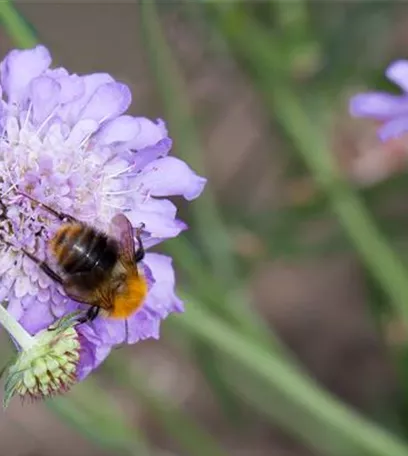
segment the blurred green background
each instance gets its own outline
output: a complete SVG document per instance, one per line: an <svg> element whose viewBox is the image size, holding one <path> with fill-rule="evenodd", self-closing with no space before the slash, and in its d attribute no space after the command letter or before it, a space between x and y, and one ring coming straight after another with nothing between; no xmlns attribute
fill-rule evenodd
<svg viewBox="0 0 408 456"><path fill-rule="evenodd" d="M133 93L132 114L166 118L174 141L174 152L210 180L203 197L189 204L179 201L181 214L192 229L158 248L174 257L180 294L186 301L187 313L166 320L160 341L149 341L116 350L96 373L64 397L23 407L16 400L0 418L0 452L8 456L86 455L287 456L402 456L408 454L408 286L407 145L403 138L383 145L377 140L373 123L350 118L347 111L349 96L363 90L397 90L383 77L386 66L394 59L408 57L408 5L396 1L351 2L267 1L259 2L147 1L130 3L68 2L64 3L0 2L0 58L13 47L30 47L39 41L51 49L55 62L78 74L104 70L130 85Z"/></svg>

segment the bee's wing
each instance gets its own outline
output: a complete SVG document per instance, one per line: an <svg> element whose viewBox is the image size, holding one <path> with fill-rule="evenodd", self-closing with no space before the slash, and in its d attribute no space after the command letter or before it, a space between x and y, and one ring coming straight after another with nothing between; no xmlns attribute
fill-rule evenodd
<svg viewBox="0 0 408 456"><path fill-rule="evenodd" d="M135 250L135 242L134 237L133 228L129 220L123 213L119 213L112 218L111 224L114 231L115 236L119 241L121 245L122 257L128 262L133 265L134 264Z"/></svg>

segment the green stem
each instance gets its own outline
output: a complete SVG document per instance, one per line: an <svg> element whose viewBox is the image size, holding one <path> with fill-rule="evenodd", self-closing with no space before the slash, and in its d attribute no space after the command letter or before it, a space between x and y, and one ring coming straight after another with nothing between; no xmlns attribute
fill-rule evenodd
<svg viewBox="0 0 408 456"><path fill-rule="evenodd" d="M30 48L39 43L35 34L28 23L18 11L11 1L1 0L0 3L0 21L16 45L25 48Z"/></svg>
<svg viewBox="0 0 408 456"><path fill-rule="evenodd" d="M18 343L22 350L27 350L31 348L35 344L35 340L20 324L5 308L4 306L0 304L0 323L15 340Z"/></svg>
<svg viewBox="0 0 408 456"><path fill-rule="evenodd" d="M287 71L282 70L281 49L275 36L260 29L253 19L250 18L240 6L225 8L222 4L212 3L211 8L215 15L215 20L237 55L245 60L252 71L265 102L273 118L278 118L310 170L315 180L327 194L329 203L355 248L367 266L391 298L395 311L408 324L408 277L403 263L390 246L376 225L375 221L359 197L341 176L337 169L332 155L329 151L321 130L311 118L310 113L305 111L287 75ZM251 41L246 39L251 35Z"/></svg>
<svg viewBox="0 0 408 456"><path fill-rule="evenodd" d="M202 150L194 119L194 113L186 93L182 76L164 36L157 14L155 0L141 2L140 6L141 16L141 29L148 53L148 59L157 88L162 98L166 116L169 122L171 134L175 138L176 152L182 159L187 161L196 171L203 172L205 168L203 161L204 154ZM212 264L215 274L227 281L232 282L236 280L234 259L231 254L231 239L223 223L223 219L210 185L207 185L202 195L192 204L190 209L194 219L194 228Z"/></svg>
<svg viewBox="0 0 408 456"><path fill-rule="evenodd" d="M270 355L267 351L245 339L238 332L214 318L197 306L191 304L188 311L184 315L174 319L184 329L220 351L229 359L237 362L264 381L271 389L275 390L290 404L295 404L299 410L306 410L311 420L318 424L322 437L326 430L334 430L344 445L350 444L355 450L358 446L360 452L351 454L368 454L372 456L407 456L408 448L398 439L374 424L369 422L340 403L318 387L313 380L305 376L296 368L284 362L279 358Z"/></svg>
<svg viewBox="0 0 408 456"><path fill-rule="evenodd" d="M386 239L377 227L375 221L359 197L338 175L331 155L315 129L295 98L288 90L282 90L278 97L275 93L275 110L278 105L279 116L282 124L291 135L294 142L317 182L323 187L329 198L329 204L363 260L377 279L388 293L392 300L397 311L406 322L408 322L408 278L404 264L389 245Z"/></svg>

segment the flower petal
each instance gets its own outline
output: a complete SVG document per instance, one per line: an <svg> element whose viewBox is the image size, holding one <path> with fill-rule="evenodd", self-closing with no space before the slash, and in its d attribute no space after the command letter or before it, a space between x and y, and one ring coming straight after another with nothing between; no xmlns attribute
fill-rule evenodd
<svg viewBox="0 0 408 456"><path fill-rule="evenodd" d="M370 93L360 94L351 98L349 107L351 115L358 117L367 117L382 120L386 120L399 115L408 114L408 96L398 96L377 92L368 92Z"/></svg>
<svg viewBox="0 0 408 456"><path fill-rule="evenodd" d="M145 226L145 230L150 233L152 237L165 238L169 238L174 237L187 228L186 224L180 220L171 218L159 212L144 211L136 209L126 213L133 226L137 226L144 222Z"/></svg>
<svg viewBox="0 0 408 456"><path fill-rule="evenodd" d="M141 170L148 164L160 158L167 156L170 151L172 147L172 139L165 137L156 144L155 145L146 147L134 153L134 162L135 166L133 171L137 171Z"/></svg>
<svg viewBox="0 0 408 456"><path fill-rule="evenodd" d="M29 333L33 335L52 324L55 320L55 318L50 311L50 307L48 302L43 302L37 301L28 307L22 316L19 320L23 326Z"/></svg>
<svg viewBox="0 0 408 456"><path fill-rule="evenodd" d="M91 119L84 119L77 122L72 129L70 134L66 141L66 146L74 146L79 145L87 137L88 137L98 129L99 125L95 120Z"/></svg>
<svg viewBox="0 0 408 456"><path fill-rule="evenodd" d="M84 89L84 91L81 97L65 104L59 111L59 116L70 125L74 125L79 119L78 117L80 112L81 112L97 89L102 85L114 82L114 80L108 73L97 73L89 75L82 76L81 79Z"/></svg>
<svg viewBox="0 0 408 456"><path fill-rule="evenodd" d="M126 326L124 320L118 320L103 316L99 316L90 324L95 332L100 338L103 344L107 344L114 345L120 344L124 342L126 337Z"/></svg>
<svg viewBox="0 0 408 456"><path fill-rule="evenodd" d="M162 318L166 318L170 312L183 312L184 310L183 302L177 296L174 291L175 285L175 275L172 263L172 258L165 255L153 253L147 253L144 260L151 270L154 278L155 278L155 282L146 299L144 309L147 309L157 314Z"/></svg>
<svg viewBox="0 0 408 456"><path fill-rule="evenodd" d="M408 132L408 115L399 117L385 123L378 131L378 135L381 140L384 141L402 136L403 134Z"/></svg>
<svg viewBox="0 0 408 456"><path fill-rule="evenodd" d="M404 60L400 60L394 62L387 68L386 73L387 78L392 81L398 85L406 92L408 92L408 61Z"/></svg>
<svg viewBox="0 0 408 456"><path fill-rule="evenodd" d="M85 84L82 77L75 74L70 75L64 68L60 68L52 70L47 70L45 75L53 79L60 84L61 90L59 103L64 104L74 101L80 98L85 92Z"/></svg>
<svg viewBox="0 0 408 456"><path fill-rule="evenodd" d="M19 298L10 298L7 307L8 312L12 315L18 320L20 320L24 314L25 310Z"/></svg>
<svg viewBox="0 0 408 456"><path fill-rule="evenodd" d="M140 130L136 137L129 141L126 145L129 149L135 150L139 150L156 144L167 136L167 131L164 126L163 122L159 120L157 123L154 122L149 119L142 117L136 117L139 123Z"/></svg>
<svg viewBox="0 0 408 456"><path fill-rule="evenodd" d="M124 142L129 141L139 134L140 130L140 122L134 117L127 115L123 115L112 120L106 123L95 136L95 141L102 145L109 145L113 143Z"/></svg>
<svg viewBox="0 0 408 456"><path fill-rule="evenodd" d="M138 178L151 195L156 196L168 196L181 195L188 200L192 200L198 197L202 192L208 180L199 176L190 169L185 162L174 157L165 157L148 164Z"/></svg>
<svg viewBox="0 0 408 456"><path fill-rule="evenodd" d="M13 50L7 55L0 65L1 78L0 79L2 87L7 94L10 102L14 102L21 98L28 86L31 80L42 74L49 66L52 60L49 52L43 45L39 45L34 48L27 50Z"/></svg>
<svg viewBox="0 0 408 456"><path fill-rule="evenodd" d="M114 82L102 85L98 88L78 116L79 119L92 119L98 122L102 122L104 121L120 115L127 110L131 102L131 92L127 85Z"/></svg>
<svg viewBox="0 0 408 456"><path fill-rule="evenodd" d="M159 339L160 322L160 318L157 316L153 316L148 313L143 307L142 309L130 317L127 321L127 335L126 342L129 344L133 344L141 340L145 340L149 338Z"/></svg>
<svg viewBox="0 0 408 456"><path fill-rule="evenodd" d="M59 104L59 98L61 90L61 87L58 82L49 77L41 76L32 80L30 84L30 96L32 104L34 125L37 125L43 122Z"/></svg>
<svg viewBox="0 0 408 456"><path fill-rule="evenodd" d="M77 377L78 381L83 380L87 375L104 361L109 354L113 346L109 345L103 344L99 337L89 325L80 325L78 330L81 346L80 360L77 371Z"/></svg>

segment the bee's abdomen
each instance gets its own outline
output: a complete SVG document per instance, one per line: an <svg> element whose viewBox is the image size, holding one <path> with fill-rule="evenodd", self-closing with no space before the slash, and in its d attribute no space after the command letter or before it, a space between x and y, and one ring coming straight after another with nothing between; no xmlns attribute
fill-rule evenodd
<svg viewBox="0 0 408 456"><path fill-rule="evenodd" d="M102 273L109 272L114 266L118 258L118 246L115 240L111 239L103 233L97 231L89 227L76 224L71 224L62 226L51 241L51 248L59 264L66 274L84 273L97 272Z"/></svg>

